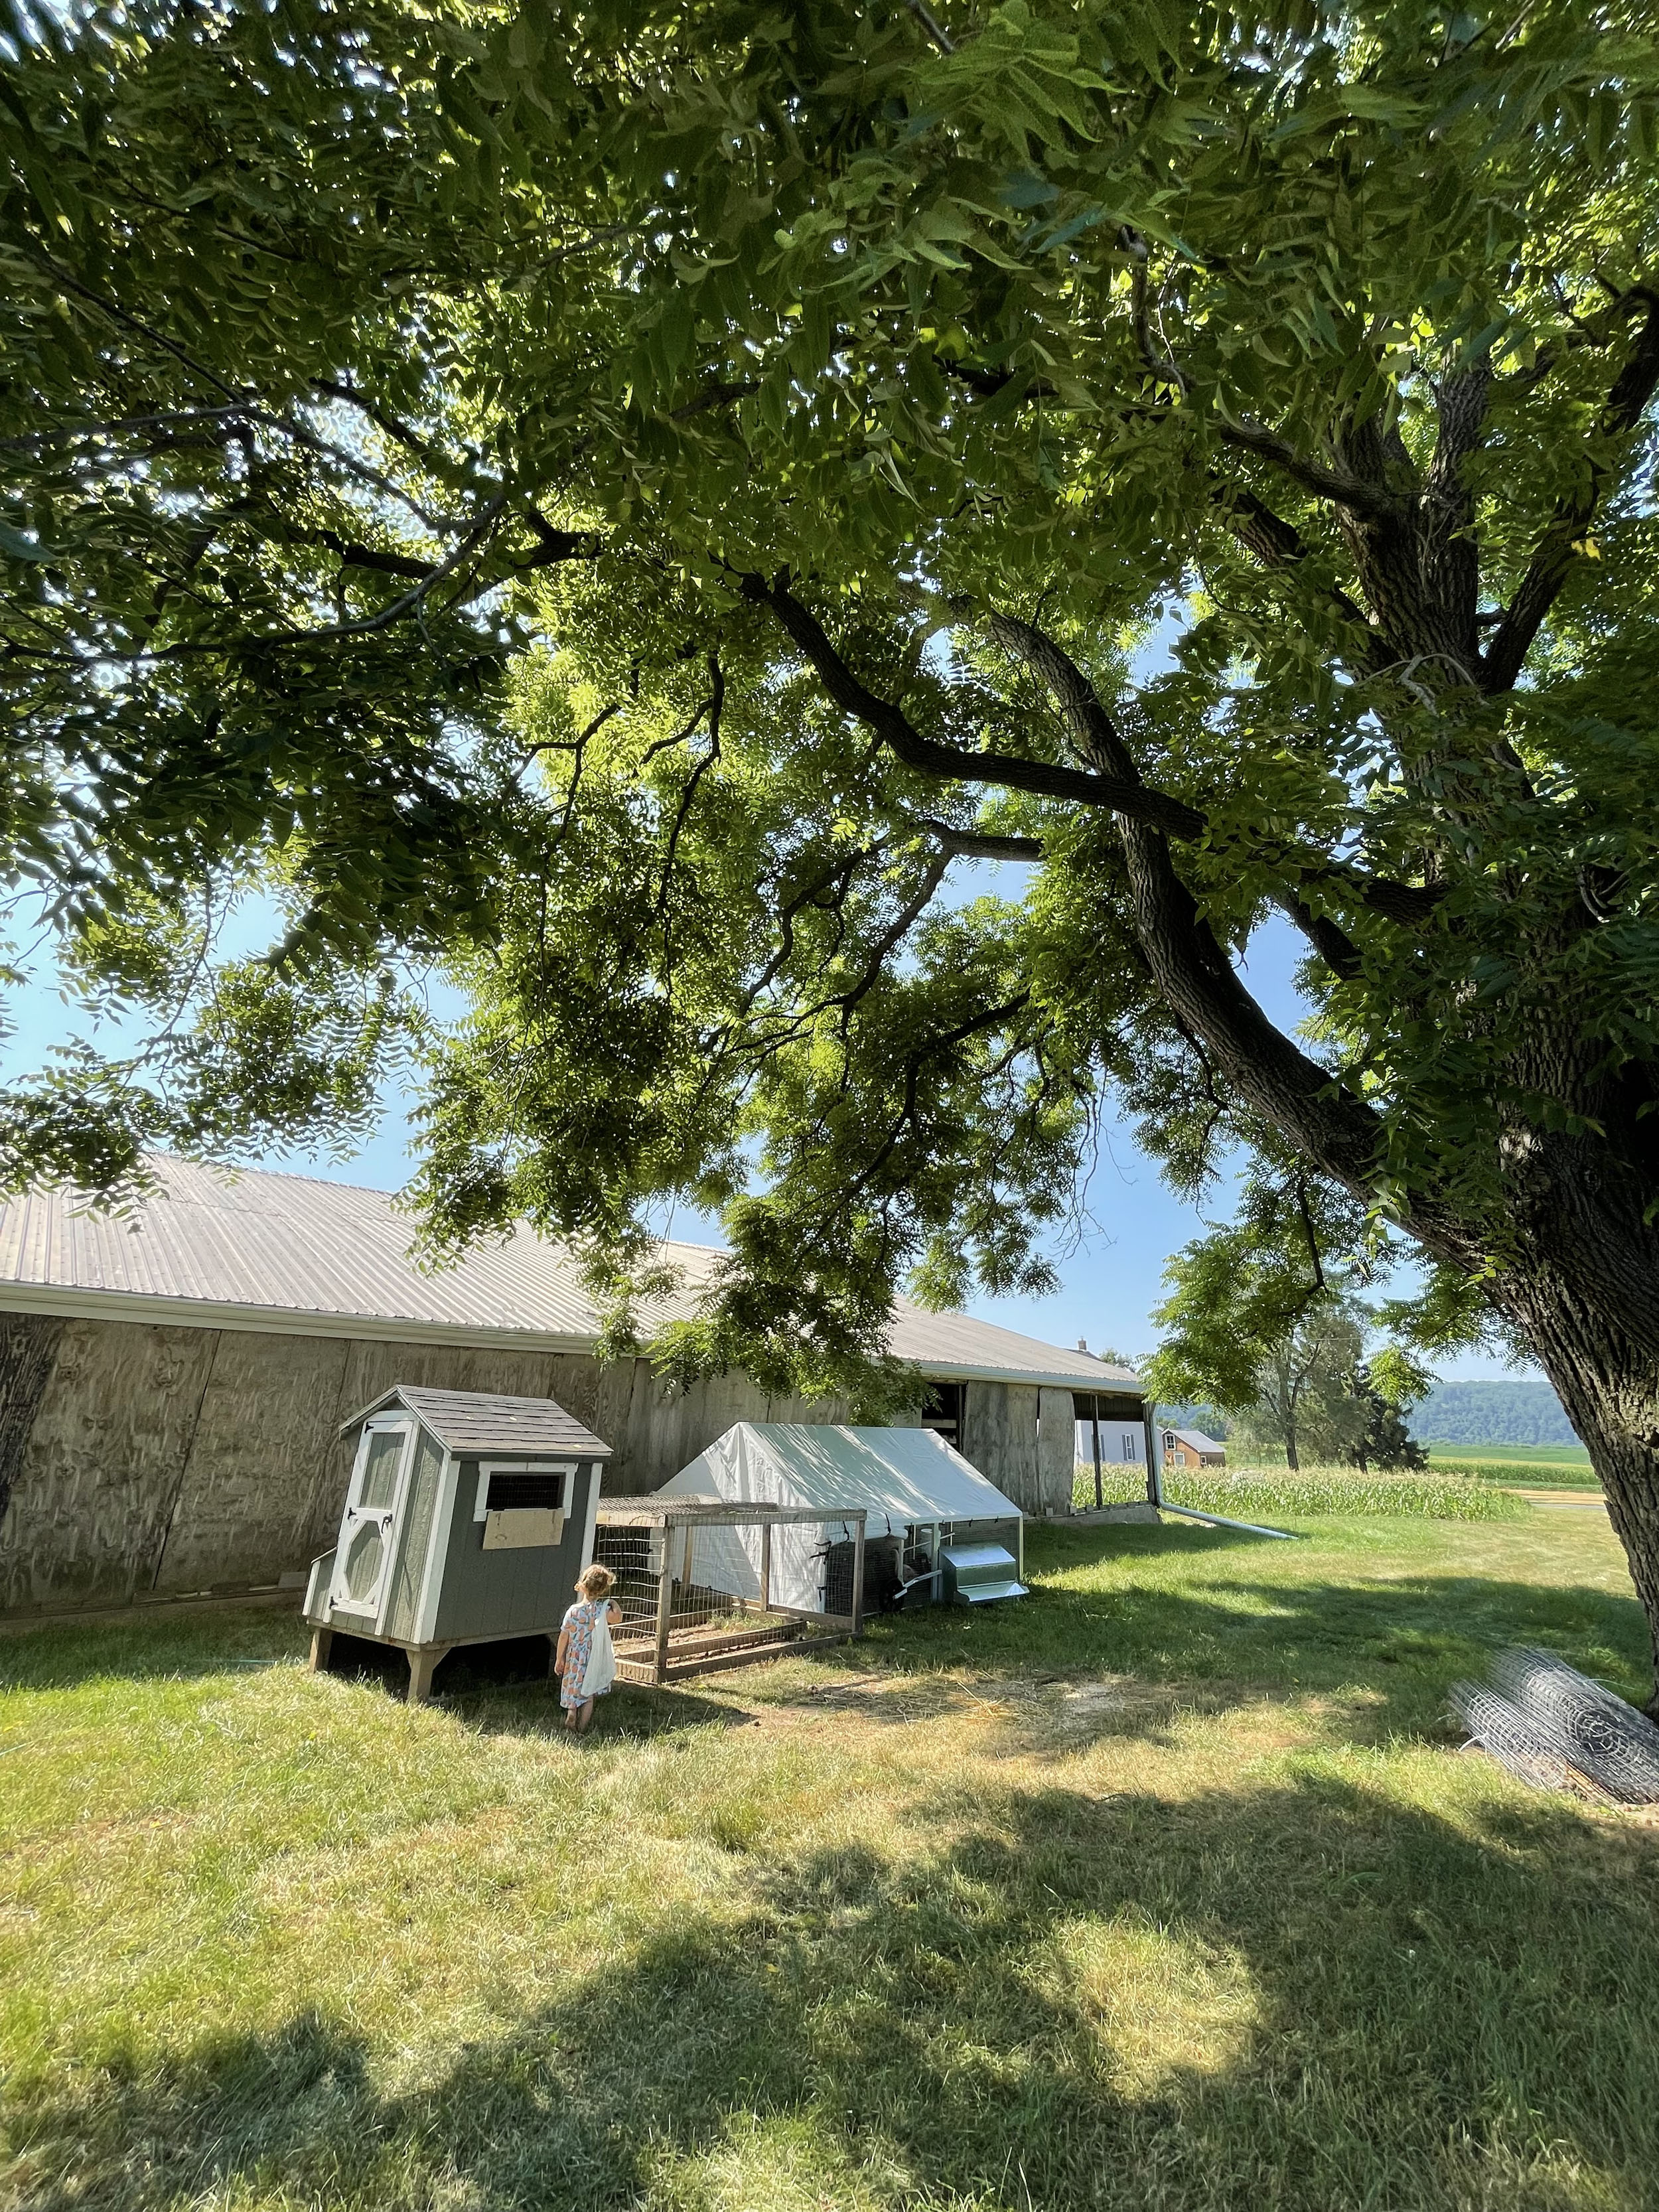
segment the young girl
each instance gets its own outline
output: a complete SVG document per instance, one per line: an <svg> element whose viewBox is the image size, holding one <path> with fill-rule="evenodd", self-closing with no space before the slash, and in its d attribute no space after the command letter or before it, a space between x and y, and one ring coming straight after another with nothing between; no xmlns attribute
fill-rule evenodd
<svg viewBox="0 0 1659 2212"><path fill-rule="evenodd" d="M563 1616L553 1668L561 1682L561 1699L568 1733L585 1733L592 1718L595 1698L611 1688L616 1674L610 1629L622 1624L621 1608L610 1598L616 1579L611 1569L595 1564L585 1570L575 1586L578 1601Z"/></svg>

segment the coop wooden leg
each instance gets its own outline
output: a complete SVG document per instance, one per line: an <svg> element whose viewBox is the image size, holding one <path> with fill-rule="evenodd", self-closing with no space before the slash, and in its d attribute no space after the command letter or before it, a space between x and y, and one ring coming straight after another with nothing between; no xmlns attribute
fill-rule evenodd
<svg viewBox="0 0 1659 2212"><path fill-rule="evenodd" d="M408 1702L412 1705L427 1701L430 1696L434 1672L442 1652L428 1649L419 1650L410 1650L406 1652L410 1673Z"/></svg>
<svg viewBox="0 0 1659 2212"><path fill-rule="evenodd" d="M325 1671L327 1666L331 1644L333 1631L326 1627L318 1627L313 1629L310 1649L309 1667L311 1671Z"/></svg>

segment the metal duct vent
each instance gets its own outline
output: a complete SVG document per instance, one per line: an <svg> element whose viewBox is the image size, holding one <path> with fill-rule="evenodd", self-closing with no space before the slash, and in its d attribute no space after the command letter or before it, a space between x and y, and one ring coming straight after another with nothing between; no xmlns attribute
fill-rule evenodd
<svg viewBox="0 0 1659 2212"><path fill-rule="evenodd" d="M947 1601L975 1604L1024 1596L1028 1591L1018 1579L1017 1563L1012 1554L998 1544L981 1544L943 1548L939 1556Z"/></svg>

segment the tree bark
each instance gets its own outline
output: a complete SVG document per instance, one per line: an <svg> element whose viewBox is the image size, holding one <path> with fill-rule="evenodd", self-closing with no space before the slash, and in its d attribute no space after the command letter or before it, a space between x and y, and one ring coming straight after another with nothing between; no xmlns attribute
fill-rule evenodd
<svg viewBox="0 0 1659 2212"><path fill-rule="evenodd" d="M1655 1684L1646 1710L1659 1719L1659 1224L1644 1220L1639 1184L1588 1139L1546 1139L1538 1146L1540 1165L1520 1202L1528 1236L1519 1262L1493 1282L1492 1298L1527 1338L1589 1452L1648 1621Z"/></svg>

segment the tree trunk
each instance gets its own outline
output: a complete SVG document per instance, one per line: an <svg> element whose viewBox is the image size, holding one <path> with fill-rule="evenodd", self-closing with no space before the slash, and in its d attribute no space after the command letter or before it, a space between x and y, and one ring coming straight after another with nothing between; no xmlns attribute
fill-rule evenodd
<svg viewBox="0 0 1659 2212"><path fill-rule="evenodd" d="M1645 1710L1659 1720L1659 1352L1583 1297L1582 1284L1562 1279L1562 1270L1553 1266L1509 1289L1503 1301L1524 1331L1589 1455L1606 1495L1611 1522L1624 1547L1633 1583L1648 1620L1655 1684Z"/></svg>
<svg viewBox="0 0 1659 2212"><path fill-rule="evenodd" d="M1398 1224L1439 1261L1475 1276L1499 1260L1486 1293L1528 1340L1590 1453L1649 1622L1656 1670L1650 1711L1659 1718L1659 1224L1644 1218L1654 1189L1654 1107L1659 1101L1659 1075L1637 1062L1609 1073L1604 1039L1585 1029L1573 1005L1559 1005L1494 1071L1493 1080L1557 1101L1577 1120L1573 1130L1547 1130L1519 1120L1502 1133L1499 1166L1506 1200L1497 1220L1463 1213L1455 1192L1415 1190ZM1215 1073L1312 1165L1363 1199L1374 1199L1388 1133L1376 1109L1274 1026L1245 987L1174 863L1166 834L1138 816L1117 815L1138 935L1153 984L1185 1030L1200 1041ZM1356 532L1367 598L1382 614L1388 652L1418 658L1443 682L1449 660L1465 674L1475 604L1456 549L1446 556L1457 571L1450 637L1411 572L1425 548L1413 550L1395 518ZM1078 749L1096 772L1138 785L1139 765L1085 678L1052 641L1013 625L1009 635L1060 707ZM1474 435L1466 422L1449 444L1436 528L1456 526L1455 471ZM1525 774L1505 745L1486 750L1529 799ZM1637 412L1659 379L1659 309L1651 310L1652 366ZM1294 1397L1285 1392L1287 1466L1297 1468ZM1594 925L1576 914L1564 919L1577 936ZM1423 856L1431 880L1443 856Z"/></svg>

